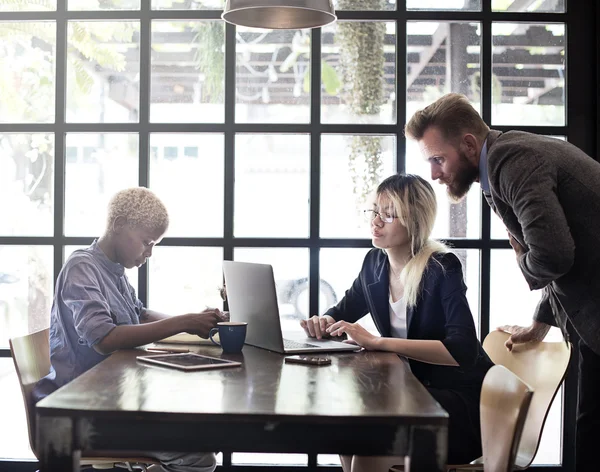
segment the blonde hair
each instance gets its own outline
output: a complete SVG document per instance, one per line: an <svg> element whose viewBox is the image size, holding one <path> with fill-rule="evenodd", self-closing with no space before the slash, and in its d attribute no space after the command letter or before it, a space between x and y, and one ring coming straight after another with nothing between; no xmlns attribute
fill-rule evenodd
<svg viewBox="0 0 600 472"><path fill-rule="evenodd" d="M167 230L169 223L169 218L167 210L165 206L159 198L151 191L144 187L137 187L122 190L118 192L111 198L108 208L107 231L110 232L113 224L117 217L122 217L126 218L128 224L133 227L143 227L151 230L160 229Z"/></svg>
<svg viewBox="0 0 600 472"><path fill-rule="evenodd" d="M446 140L455 141L461 138L463 133L469 133L484 141L490 130L479 114L473 107L465 95L450 93L443 96L423 109L416 112L405 126L404 132L407 137L420 142L428 128L434 126L438 128Z"/></svg>
<svg viewBox="0 0 600 472"><path fill-rule="evenodd" d="M385 198L391 201L399 221L406 229L410 240L411 258L402 271L400 278L404 286L404 297L408 307L415 307L419 296L421 287L421 281L430 257L437 253L445 253L449 251L445 245L430 238L437 212L437 200L433 189L429 183L420 176L409 174L396 174L385 179L377 188L377 198Z"/></svg>

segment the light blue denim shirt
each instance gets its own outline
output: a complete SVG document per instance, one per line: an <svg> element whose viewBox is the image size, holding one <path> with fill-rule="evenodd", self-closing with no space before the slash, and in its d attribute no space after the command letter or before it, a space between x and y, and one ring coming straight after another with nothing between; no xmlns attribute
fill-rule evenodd
<svg viewBox="0 0 600 472"><path fill-rule="evenodd" d="M488 175L487 147L487 138L484 143L480 154L479 169L479 181L483 192L489 195L490 193L490 187Z"/></svg>
<svg viewBox="0 0 600 472"><path fill-rule="evenodd" d="M51 371L40 383L45 394L69 382L103 360L106 356L100 354L92 347L98 343L116 326L139 324L140 315L143 309L143 304L137 297L124 272L124 268L121 264L110 261L95 241L89 248L77 250L69 257L62 269L57 280L50 324L50 347Z"/></svg>

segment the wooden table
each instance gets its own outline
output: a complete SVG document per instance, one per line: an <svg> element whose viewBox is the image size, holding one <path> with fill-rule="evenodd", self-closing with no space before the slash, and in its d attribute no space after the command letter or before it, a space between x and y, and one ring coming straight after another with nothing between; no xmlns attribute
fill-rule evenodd
<svg viewBox="0 0 600 472"><path fill-rule="evenodd" d="M321 453L410 456L411 469L421 472L446 470L448 414L439 406L398 357L390 353L372 352L332 354L333 364L319 367L284 363L282 355L247 346L237 355L225 355L218 347L199 346L192 349L203 354L243 361L243 367L206 371L186 372L139 363L135 357L143 353L138 350L119 351L37 404L37 438L42 472L51 471L77 470L80 451L148 451L153 450L189 452L210 451L291 453Z"/></svg>

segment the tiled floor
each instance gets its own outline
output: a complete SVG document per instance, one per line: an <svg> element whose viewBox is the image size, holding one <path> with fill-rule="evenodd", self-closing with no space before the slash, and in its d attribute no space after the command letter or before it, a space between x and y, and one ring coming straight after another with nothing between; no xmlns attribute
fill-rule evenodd
<svg viewBox="0 0 600 472"><path fill-rule="evenodd" d="M28 433L25 412L20 389L17 378L11 358L0 358L0 390L1 394L0 409L0 450L0 460L4 459L21 460L36 460L29 446Z"/></svg>

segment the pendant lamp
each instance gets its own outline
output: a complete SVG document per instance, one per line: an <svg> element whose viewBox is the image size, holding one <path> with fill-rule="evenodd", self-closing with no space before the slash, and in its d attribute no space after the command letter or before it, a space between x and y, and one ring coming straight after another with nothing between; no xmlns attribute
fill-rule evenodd
<svg viewBox="0 0 600 472"><path fill-rule="evenodd" d="M222 17L227 22L240 26L270 29L300 29L321 27L333 22L336 18L332 0L227 0Z"/></svg>

